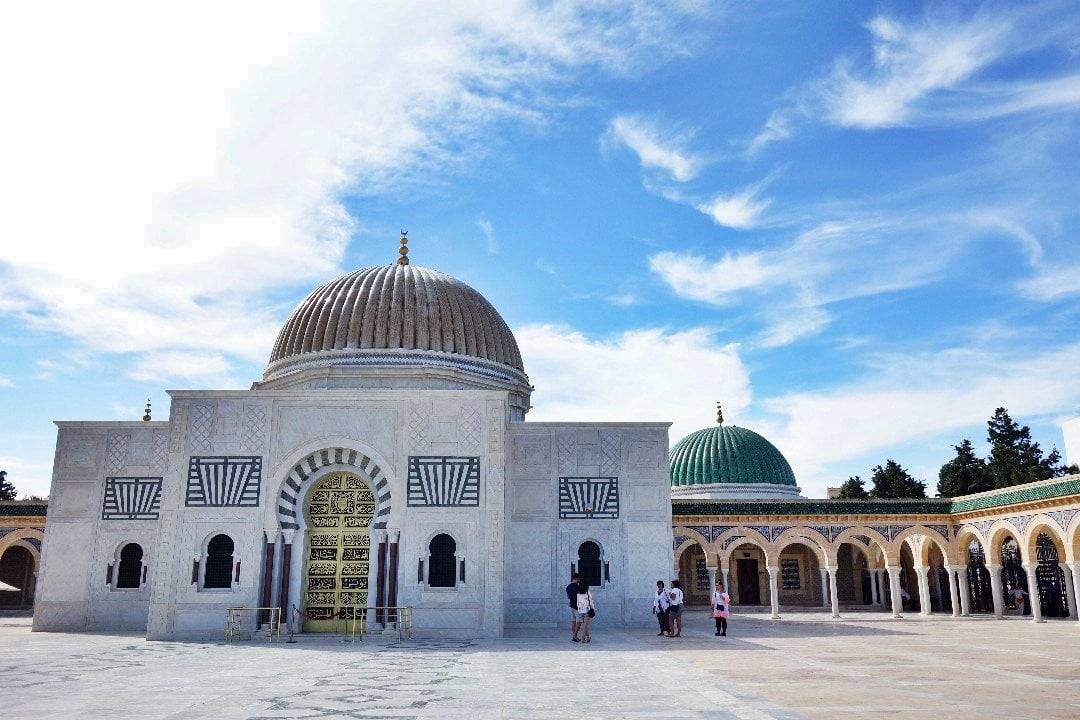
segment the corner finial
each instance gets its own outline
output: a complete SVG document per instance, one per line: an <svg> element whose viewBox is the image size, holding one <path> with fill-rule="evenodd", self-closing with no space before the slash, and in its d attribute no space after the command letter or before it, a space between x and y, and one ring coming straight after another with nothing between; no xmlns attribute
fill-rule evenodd
<svg viewBox="0 0 1080 720"><path fill-rule="evenodd" d="M146 405L142 419L144 421L151 421L151 402L148 397Z"/></svg>
<svg viewBox="0 0 1080 720"><path fill-rule="evenodd" d="M400 242L399 255L397 262L400 265L409 265L408 252L408 239L407 235L408 231L407 229L401 229L399 241Z"/></svg>
<svg viewBox="0 0 1080 720"><path fill-rule="evenodd" d="M721 426L724 420L722 410L722 406L720 402L716 402L717 412L717 424Z"/></svg>

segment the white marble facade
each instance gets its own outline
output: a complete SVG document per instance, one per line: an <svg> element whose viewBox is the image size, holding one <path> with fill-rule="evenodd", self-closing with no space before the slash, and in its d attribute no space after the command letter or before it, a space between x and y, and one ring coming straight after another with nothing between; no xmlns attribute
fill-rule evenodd
<svg viewBox="0 0 1080 720"><path fill-rule="evenodd" d="M317 629L359 607L411 606L417 632L462 637L500 637L507 625L550 625L566 621L565 585L583 542L591 543L587 565L596 579L600 622L627 625L649 622L653 582L671 572L672 542L667 423L525 423L532 391L513 333L481 294L448 275L409 264L403 235L397 264L360 269L318 287L301 302L282 326L262 379L244 391L172 391L169 422L60 422L50 508L34 620L35 630L146 628L149 639L221 637L227 607L279 607L294 629ZM319 507L311 522L327 530L308 533L305 510ZM342 486L311 491L322 480ZM438 574L430 559L439 547Z"/></svg>
<svg viewBox="0 0 1080 720"><path fill-rule="evenodd" d="M565 621L564 588L580 544L588 539L600 545L606 572L602 587L596 588L599 622L626 626L649 623L653 582L670 574L672 555L666 423L511 423L508 392L485 390L290 389L286 390L174 391L169 422L60 422L51 503L34 622L36 630L145 629L150 639L219 638L227 606L303 606L304 561L303 497L320 475L345 469L362 477L389 510L372 529L372 557L378 542L398 543L395 593L383 584L388 598L414 608L418 632L458 636L500 636L507 626L550 625ZM418 507L407 504L407 469L410 456L467 456L480 458L479 498L476 506ZM192 458L259 458L259 486L221 506L188 505L188 476ZM450 533L466 571L455 587L430 588L417 572L432 536ZM222 532L235 541L233 583L229 589L206 589L192 564L205 561L207 540ZM617 478L616 501L595 510L560 501L560 478ZM119 552L132 541L142 546L144 569L137 588L118 588ZM291 469L314 456L319 467L296 494L288 485ZM282 602L282 543L292 543L287 604ZM143 483L118 502L116 482ZM295 507L299 528L291 529L281 506ZM301 496L293 506L281 501L283 491ZM376 561L372 560L369 587L377 587ZM387 486L375 489L374 467ZM267 598L264 573L272 574Z"/></svg>

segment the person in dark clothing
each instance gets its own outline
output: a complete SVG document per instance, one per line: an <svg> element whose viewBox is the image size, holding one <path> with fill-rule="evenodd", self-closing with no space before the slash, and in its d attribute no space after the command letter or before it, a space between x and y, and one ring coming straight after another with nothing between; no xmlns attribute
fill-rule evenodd
<svg viewBox="0 0 1080 720"><path fill-rule="evenodd" d="M660 631L657 636L663 636L669 634L670 631L668 621L668 610L670 603L664 581L658 580L656 583L656 594L653 611L657 618Z"/></svg>
<svg viewBox="0 0 1080 720"><path fill-rule="evenodd" d="M578 636L581 625L577 611L577 597L580 580L580 574L574 573L571 577L571 582L566 586L565 590L571 615L572 642L579 642Z"/></svg>

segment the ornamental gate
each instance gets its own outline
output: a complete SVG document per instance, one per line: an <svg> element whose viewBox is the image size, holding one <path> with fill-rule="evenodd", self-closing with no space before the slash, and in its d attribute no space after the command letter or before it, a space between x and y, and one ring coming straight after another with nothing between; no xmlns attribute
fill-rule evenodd
<svg viewBox="0 0 1080 720"><path fill-rule="evenodd" d="M343 621L362 616L368 600L370 561L370 531L375 509L375 499L367 484L355 474L338 472L319 480L311 490L305 513L308 528L304 580L304 616L303 631L308 632L344 632L347 625Z"/></svg>

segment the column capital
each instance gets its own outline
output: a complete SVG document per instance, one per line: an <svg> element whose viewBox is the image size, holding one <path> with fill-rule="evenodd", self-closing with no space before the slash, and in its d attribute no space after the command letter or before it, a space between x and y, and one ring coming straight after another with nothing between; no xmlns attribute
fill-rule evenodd
<svg viewBox="0 0 1080 720"><path fill-rule="evenodd" d="M265 539L268 544L275 544L277 537L279 531L277 527L272 527L270 528L264 528Z"/></svg>
<svg viewBox="0 0 1080 720"><path fill-rule="evenodd" d="M987 563L983 566L992 573L1000 572L1002 566L999 564L991 563Z"/></svg>
<svg viewBox="0 0 1080 720"><path fill-rule="evenodd" d="M776 574L779 573L779 566L774 566L768 565L767 564L766 569L770 575Z"/></svg>
<svg viewBox="0 0 1080 720"><path fill-rule="evenodd" d="M401 530L399 529L388 529L385 531L387 534L388 542L393 544L399 542Z"/></svg>
<svg viewBox="0 0 1080 720"><path fill-rule="evenodd" d="M1037 569L1038 565L1037 563L1022 563L1021 565L1027 573L1033 572Z"/></svg>
<svg viewBox="0 0 1080 720"><path fill-rule="evenodd" d="M383 529L379 529L371 532L371 536L373 541L377 543L382 543L387 541L388 531Z"/></svg>
<svg viewBox="0 0 1080 720"><path fill-rule="evenodd" d="M292 545L296 531L291 529L282 530L282 535L284 543L288 545Z"/></svg>
<svg viewBox="0 0 1080 720"><path fill-rule="evenodd" d="M1080 572L1080 560L1074 560L1072 561L1068 561L1066 564L1070 566L1074 571Z"/></svg>
<svg viewBox="0 0 1080 720"><path fill-rule="evenodd" d="M829 573L831 574L835 574L838 570L838 566L831 565L827 565L824 569L825 570Z"/></svg>

